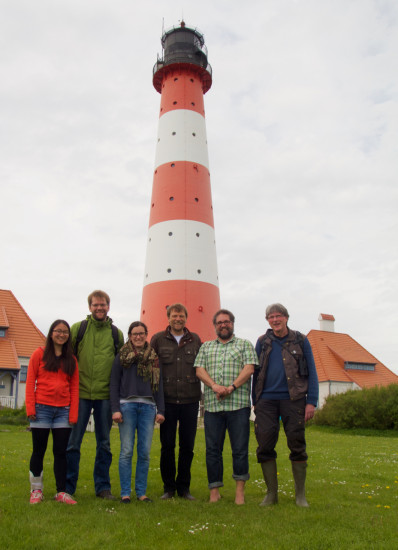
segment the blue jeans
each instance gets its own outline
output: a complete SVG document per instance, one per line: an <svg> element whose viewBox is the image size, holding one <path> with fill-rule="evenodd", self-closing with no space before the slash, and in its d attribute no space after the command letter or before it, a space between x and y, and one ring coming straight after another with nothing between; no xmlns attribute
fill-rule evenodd
<svg viewBox="0 0 398 550"><path fill-rule="evenodd" d="M119 424L119 429L121 445L121 450L119 460L119 473L121 489L121 498L130 496L131 491L132 461L135 438L135 433L137 430L137 458L135 478L135 491L138 498L146 494L150 457L150 452L152 441L156 411L156 406L138 402L131 402L127 403L122 403L120 407L123 419L123 422Z"/></svg>
<svg viewBox="0 0 398 550"><path fill-rule="evenodd" d="M111 489L109 472L112 460L112 456L110 448L110 432L112 425L112 420L110 404L110 400L97 400L79 399L78 423L73 426L68 445L67 452L67 473L66 492L72 495L75 493L79 474L80 450L92 409L95 423L96 449L96 453L93 476L94 476L95 490L97 495L104 490L109 490Z"/></svg>
<svg viewBox="0 0 398 550"><path fill-rule="evenodd" d="M249 473L248 451L250 431L250 408L246 407L238 410L211 413L205 410L204 421L206 448L206 461L208 480L208 487L211 489L223 486L223 459L222 455L225 438L226 430L228 430L232 452L233 466L233 478L237 481L246 481L250 478Z"/></svg>

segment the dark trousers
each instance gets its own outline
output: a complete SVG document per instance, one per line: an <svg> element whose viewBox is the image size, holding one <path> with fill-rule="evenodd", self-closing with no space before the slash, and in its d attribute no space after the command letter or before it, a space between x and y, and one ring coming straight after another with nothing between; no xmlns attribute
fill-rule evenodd
<svg viewBox="0 0 398 550"><path fill-rule="evenodd" d="M306 399L303 398L295 401L287 400L270 400L260 399L257 403L255 409L256 418L255 421L255 433L258 444L257 453L257 459L259 463L266 462L266 461L276 459L277 455L275 448L278 440L280 425L279 418L281 417L290 453L289 457L291 461L306 461L308 457L306 452L305 429L305 413Z"/></svg>
<svg viewBox="0 0 398 550"><path fill-rule="evenodd" d="M161 455L160 464L161 474L165 492L172 492L176 491L180 496L189 491L191 476L191 465L194 455L193 451L197 427L198 410L199 404L198 402L187 404L181 404L165 403L165 420L160 426ZM176 442L177 422L178 424L179 448L177 477L176 472L175 450Z"/></svg>
<svg viewBox="0 0 398 550"><path fill-rule="evenodd" d="M57 492L64 492L66 485L66 473L67 469L66 452L68 442L71 430L70 428L57 428L52 429L53 443L54 467L54 472L56 483ZM43 461L47 446L50 430L50 428L31 428L32 436L33 450L30 462L30 470L35 477L39 477L43 469Z"/></svg>

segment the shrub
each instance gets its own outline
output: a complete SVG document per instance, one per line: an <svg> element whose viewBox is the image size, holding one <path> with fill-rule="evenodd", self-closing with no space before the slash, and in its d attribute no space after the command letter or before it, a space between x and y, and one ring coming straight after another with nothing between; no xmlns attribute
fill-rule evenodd
<svg viewBox="0 0 398 550"><path fill-rule="evenodd" d="M5 408L0 408L0 424L24 425L28 425L28 420L26 414L26 409L25 405L21 408L17 409L13 409L4 407Z"/></svg>
<svg viewBox="0 0 398 550"><path fill-rule="evenodd" d="M360 390L351 390L345 393L332 395L327 398L323 408L316 412L314 419L314 423L320 425L328 425L343 428L363 428L384 430L389 429L398 430L398 384L392 384L388 386L377 386Z"/></svg>

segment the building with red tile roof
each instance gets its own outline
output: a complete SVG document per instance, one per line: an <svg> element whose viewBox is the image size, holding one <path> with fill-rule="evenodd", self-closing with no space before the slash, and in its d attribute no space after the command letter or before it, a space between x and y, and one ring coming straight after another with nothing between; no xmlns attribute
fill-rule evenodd
<svg viewBox="0 0 398 550"><path fill-rule="evenodd" d="M307 336L313 351L319 382L319 406L322 406L327 396L332 394L344 392L348 390L376 386L382 386L398 382L398 377L357 342L347 334L334 332L334 315L320 314L319 318L320 324L320 330L311 330Z"/></svg>
<svg viewBox="0 0 398 550"><path fill-rule="evenodd" d="M44 345L46 338L33 322L10 290L0 290L0 405L11 407L21 407L25 400L25 385L27 369L30 357L36 348Z"/></svg>

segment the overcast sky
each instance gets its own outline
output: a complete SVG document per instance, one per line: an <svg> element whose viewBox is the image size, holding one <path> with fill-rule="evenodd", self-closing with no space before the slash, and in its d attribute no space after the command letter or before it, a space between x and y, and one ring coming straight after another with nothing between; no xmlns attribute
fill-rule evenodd
<svg viewBox="0 0 398 550"><path fill-rule="evenodd" d="M336 331L349 334L397 374L398 310L397 213L398 201L398 2L394 0L225 0L196 2L111 0L0 0L0 118L0 219L1 223L0 288L11 290L40 329L46 333L51 322L58 317L74 322L86 317L88 292L101 287L111 295L111 316L124 333L132 320L139 319L160 98L152 85L152 68L161 49L162 24L166 30L184 20L204 34L213 71L213 86L205 97L206 118L222 306L236 313L236 334L254 341L266 328L264 306L279 300L290 310L290 326L304 332L319 328L319 313L334 314Z"/></svg>

